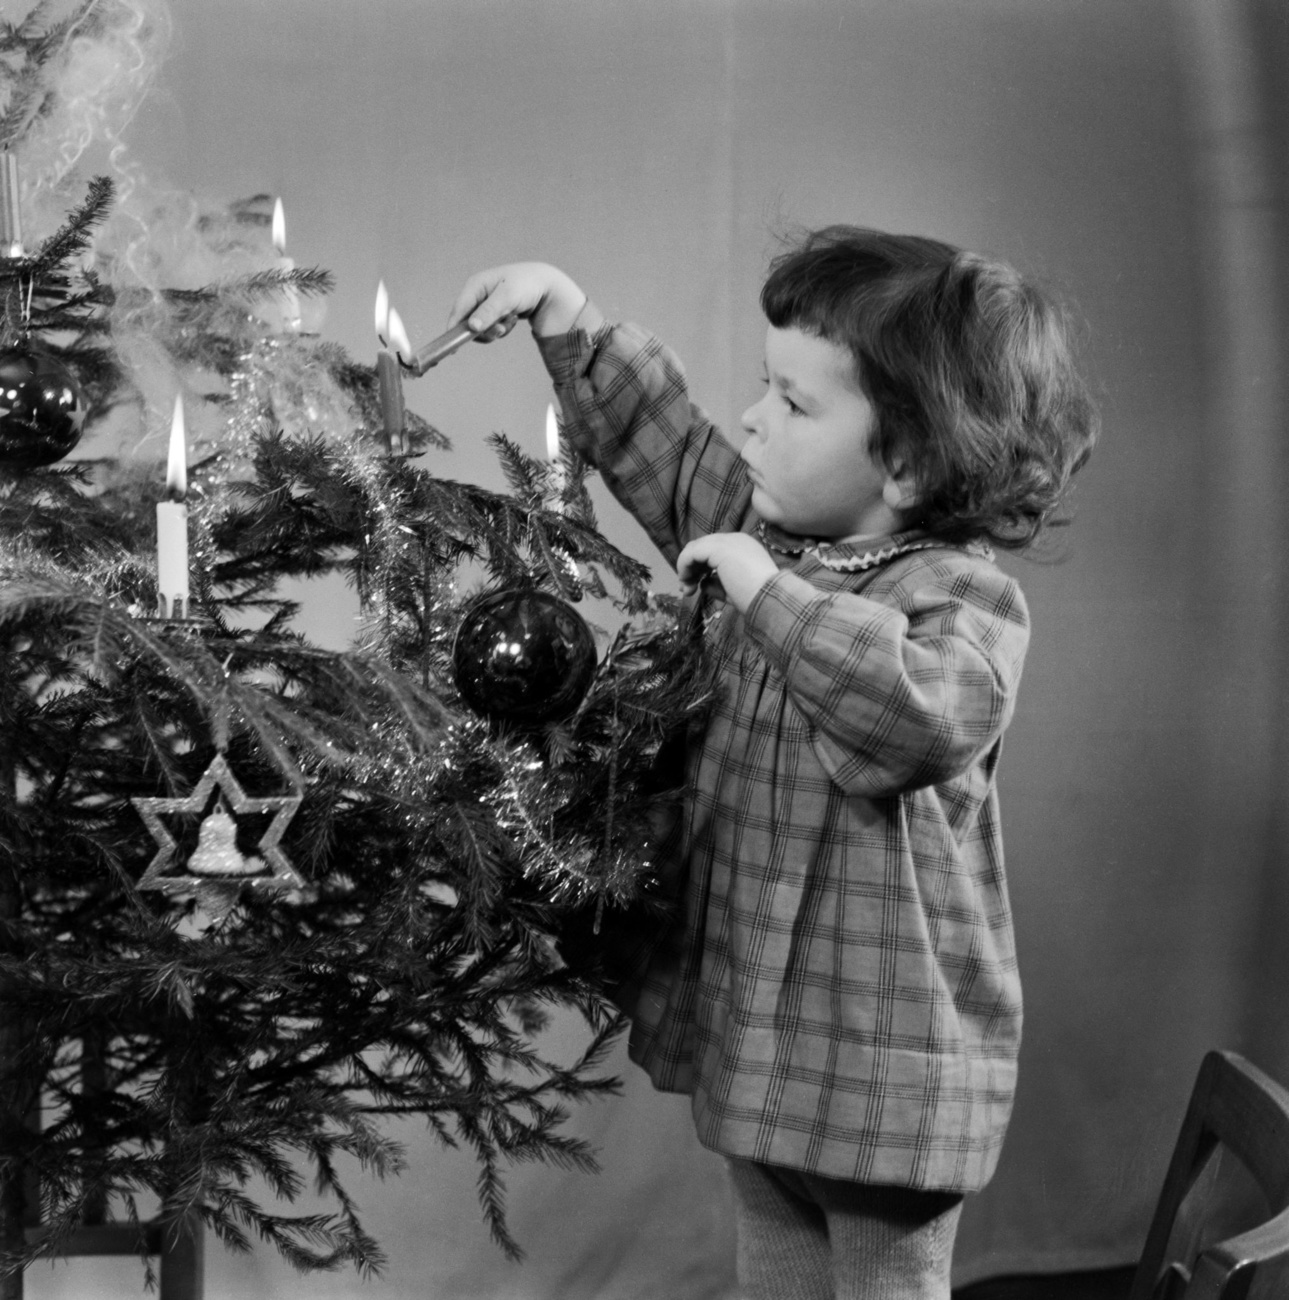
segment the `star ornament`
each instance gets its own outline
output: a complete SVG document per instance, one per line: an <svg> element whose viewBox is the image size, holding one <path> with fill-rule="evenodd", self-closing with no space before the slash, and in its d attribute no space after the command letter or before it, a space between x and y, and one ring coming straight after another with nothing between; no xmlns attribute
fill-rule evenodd
<svg viewBox="0 0 1289 1300"><path fill-rule="evenodd" d="M82 401L78 401L69 416L69 420L79 438L83 430L88 416L88 406Z"/></svg>
<svg viewBox="0 0 1289 1300"><path fill-rule="evenodd" d="M139 882L139 888L163 891L172 895L207 894L213 886L220 892L239 892L243 886L272 893L306 889L306 883L279 847L281 838L303 799L300 793L270 797L248 797L221 753L217 754L187 798L133 797L132 801L159 848ZM192 857L177 870L171 870L179 846L161 818L166 814L203 816L216 788L235 816L273 813L272 819L257 843L258 858L240 859L237 868L214 874L209 871L196 872L191 869Z"/></svg>

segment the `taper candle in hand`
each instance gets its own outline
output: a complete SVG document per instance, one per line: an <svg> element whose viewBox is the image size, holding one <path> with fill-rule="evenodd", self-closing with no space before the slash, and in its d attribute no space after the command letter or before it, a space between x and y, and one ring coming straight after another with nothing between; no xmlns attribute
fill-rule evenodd
<svg viewBox="0 0 1289 1300"><path fill-rule="evenodd" d="M420 376L457 350L467 342L472 341L477 335L463 323L449 328L405 360L404 365L414 376Z"/></svg>
<svg viewBox="0 0 1289 1300"><path fill-rule="evenodd" d="M156 505L158 611L159 617L182 619L188 616L189 600L188 511L186 503L186 439L182 395L177 395L172 420L166 480L167 498Z"/></svg>

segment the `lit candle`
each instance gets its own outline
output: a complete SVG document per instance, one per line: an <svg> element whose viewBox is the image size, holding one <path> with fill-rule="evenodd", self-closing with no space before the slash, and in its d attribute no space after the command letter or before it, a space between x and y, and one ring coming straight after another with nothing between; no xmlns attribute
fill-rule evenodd
<svg viewBox="0 0 1289 1300"><path fill-rule="evenodd" d="M188 549L188 509L186 503L186 444L182 394L176 396L170 438L166 484L167 499L157 503L157 559L158 612L161 618L184 618L188 616L189 596Z"/></svg>
<svg viewBox="0 0 1289 1300"><path fill-rule="evenodd" d="M393 347L401 365L405 365L412 356L412 349L408 334L397 310L391 306L388 315L388 341Z"/></svg>
<svg viewBox="0 0 1289 1300"><path fill-rule="evenodd" d="M390 305L388 292L382 278L378 285L376 295L374 313L374 321L377 338L383 350L387 347L388 338Z"/></svg>
<svg viewBox="0 0 1289 1300"><path fill-rule="evenodd" d="M21 258L25 256L22 240L17 160L14 154L7 149L0 152L0 258Z"/></svg>
<svg viewBox="0 0 1289 1300"><path fill-rule="evenodd" d="M562 498L566 483L566 473L561 460L561 443L559 425L553 404L548 404L545 429L548 459L551 465L551 481L557 498ZM562 501L555 508L562 509Z"/></svg>
<svg viewBox="0 0 1289 1300"><path fill-rule="evenodd" d="M387 453L405 450L405 410L400 363L389 350L388 344L392 342L399 351L399 356L410 355L411 350L400 316L390 305L387 291L382 279L378 286L375 308L375 324L377 336L381 345L377 355L377 372L380 401Z"/></svg>
<svg viewBox="0 0 1289 1300"><path fill-rule="evenodd" d="M272 241L275 248L282 257L280 268L285 271L294 271L294 260L285 256L285 221L283 204L280 197L276 200L272 220ZM299 296L294 285L287 285L285 289L285 323L288 330L299 331L301 323Z"/></svg>

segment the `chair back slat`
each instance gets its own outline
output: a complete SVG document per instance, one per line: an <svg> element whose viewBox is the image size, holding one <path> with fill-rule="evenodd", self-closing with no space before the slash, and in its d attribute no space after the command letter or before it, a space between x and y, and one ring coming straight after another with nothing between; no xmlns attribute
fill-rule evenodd
<svg viewBox="0 0 1289 1300"><path fill-rule="evenodd" d="M1260 1266L1289 1260L1289 1091L1233 1052L1210 1052L1201 1064L1130 1293L1132 1300L1244 1300ZM1248 1231L1203 1249L1193 1261L1167 1259L1174 1223L1183 1201L1218 1145L1228 1148L1248 1170L1268 1201L1271 1217Z"/></svg>
<svg viewBox="0 0 1289 1300"><path fill-rule="evenodd" d="M1257 1181L1272 1209L1277 1214L1289 1206L1289 1092L1239 1057L1217 1055L1224 1065L1216 1076L1209 1098L1206 1121L1210 1131L1237 1156Z"/></svg>

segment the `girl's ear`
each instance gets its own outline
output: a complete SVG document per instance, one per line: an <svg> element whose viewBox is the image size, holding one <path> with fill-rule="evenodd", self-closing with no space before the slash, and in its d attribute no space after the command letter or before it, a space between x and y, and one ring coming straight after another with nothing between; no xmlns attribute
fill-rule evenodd
<svg viewBox="0 0 1289 1300"><path fill-rule="evenodd" d="M918 494L916 484L911 473L902 463L897 463L884 482L882 490L882 500L891 510L906 511L918 504Z"/></svg>

